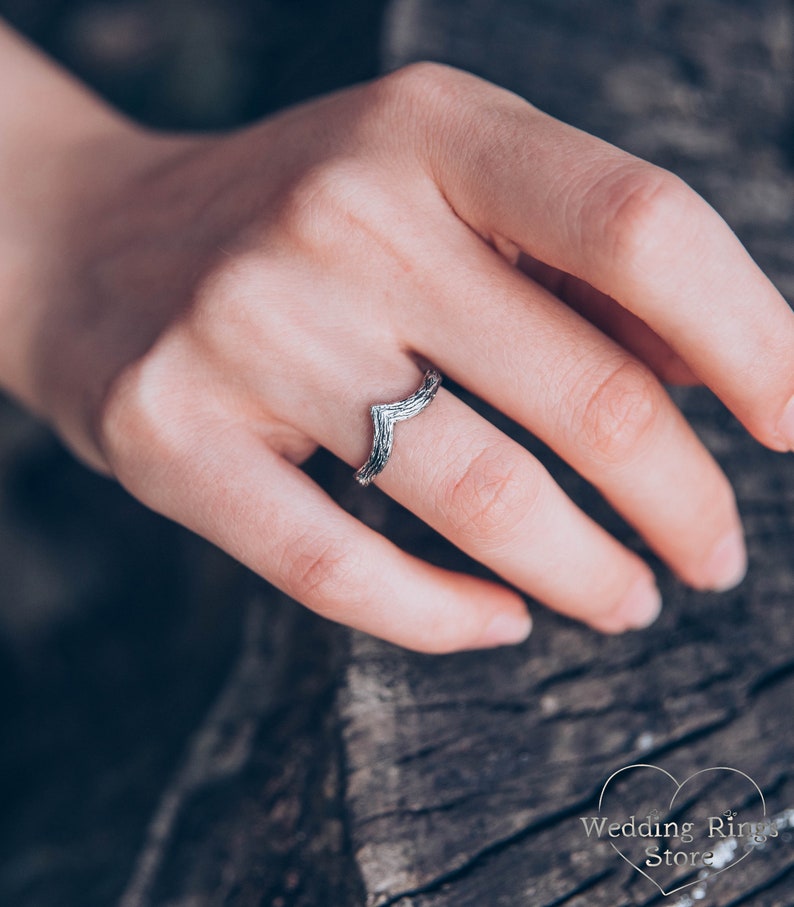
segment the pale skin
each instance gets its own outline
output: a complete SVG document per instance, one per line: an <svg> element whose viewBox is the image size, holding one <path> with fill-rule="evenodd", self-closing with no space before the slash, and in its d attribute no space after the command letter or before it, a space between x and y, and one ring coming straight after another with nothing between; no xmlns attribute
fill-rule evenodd
<svg viewBox="0 0 794 907"><path fill-rule="evenodd" d="M355 470L371 448L370 404L404 399L418 387L429 363L543 439L604 494L680 578L698 589L725 590L742 580L747 564L731 485L663 390L663 382L707 384L760 442L779 452L794 449L794 314L717 214L676 177L549 117L518 97L461 72L427 63L301 106L225 136L154 135L115 113L0 25L0 386L49 422L82 461L117 479L145 504L203 535L316 612L404 646L432 653L500 645L525 639L531 625L522 593L603 632L620 632L652 623L661 605L651 568L580 511L537 460L444 387L424 414L397 426L394 454L375 484L503 579L502 584L447 571L410 556L339 508L299 467L321 445Z"/></svg>

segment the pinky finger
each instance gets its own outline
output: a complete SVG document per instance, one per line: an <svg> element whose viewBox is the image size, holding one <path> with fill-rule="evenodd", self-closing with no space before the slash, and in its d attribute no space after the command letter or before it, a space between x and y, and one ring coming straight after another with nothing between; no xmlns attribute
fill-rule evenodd
<svg viewBox="0 0 794 907"><path fill-rule="evenodd" d="M171 482L165 514L204 536L294 598L321 615L408 648L430 653L496 646L521 642L530 632L531 622L520 595L495 583L441 569L408 554L340 508L305 473L266 446L259 437L244 429L229 431L225 427L180 467L178 487Z"/></svg>

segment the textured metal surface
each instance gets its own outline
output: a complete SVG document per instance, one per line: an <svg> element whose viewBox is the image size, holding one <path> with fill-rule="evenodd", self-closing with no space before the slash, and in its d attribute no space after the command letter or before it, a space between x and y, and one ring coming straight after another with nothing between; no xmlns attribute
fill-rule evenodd
<svg viewBox="0 0 794 907"><path fill-rule="evenodd" d="M371 453L366 463L356 471L355 478L361 486L367 486L386 466L393 448L394 438L394 427L396 423L412 418L422 412L433 400L441 383L441 376L435 369L425 371L423 383L415 393L404 399L393 403L373 405L370 410L373 427L373 441Z"/></svg>

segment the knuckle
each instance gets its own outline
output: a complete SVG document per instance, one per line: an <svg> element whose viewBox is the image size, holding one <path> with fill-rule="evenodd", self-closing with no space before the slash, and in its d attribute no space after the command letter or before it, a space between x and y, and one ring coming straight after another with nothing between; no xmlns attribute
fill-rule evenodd
<svg viewBox="0 0 794 907"><path fill-rule="evenodd" d="M689 232L696 219L692 203L698 196L675 174L645 163L625 165L598 184L592 191L585 205L585 220L597 226L591 234L602 237L606 247L606 265L629 276L646 271L649 261L655 260L665 243L676 242Z"/></svg>
<svg viewBox="0 0 794 907"><path fill-rule="evenodd" d="M512 536L519 525L537 505L542 485L541 470L522 468L517 461L515 453L506 443L497 443L473 453L467 450L457 468L452 468L441 488L441 502L446 516L459 536L481 545L498 545Z"/></svg>
<svg viewBox="0 0 794 907"><path fill-rule="evenodd" d="M211 410L203 406L201 397L191 393L179 376L169 354L164 355L155 350L125 369L106 392L96 415L94 429L97 444L118 480L146 504L162 492L163 482L178 482L180 466L205 445L215 425Z"/></svg>
<svg viewBox="0 0 794 907"><path fill-rule="evenodd" d="M445 96L457 93L462 80L466 80L466 74L447 65L429 61L419 61L402 67L387 75L373 84L382 91L382 96L390 102L407 103L413 107L418 105L420 108Z"/></svg>
<svg viewBox="0 0 794 907"><path fill-rule="evenodd" d="M488 114L488 106L475 104L480 92L476 89L479 82L474 76L446 65L430 62L419 62L410 64L385 76L371 85L373 108L383 114L382 126L391 136L400 136L399 143L404 150L407 145L422 158L433 159L454 136L460 135L464 123L470 128L470 118L466 114L475 106L480 116Z"/></svg>
<svg viewBox="0 0 794 907"><path fill-rule="evenodd" d="M581 436L588 450L610 465L623 465L640 455L652 439L653 430L663 404L661 389L650 372L638 363L626 360L595 385L595 390L588 384L580 422Z"/></svg>
<svg viewBox="0 0 794 907"><path fill-rule="evenodd" d="M280 572L283 577L287 591L298 600L309 605L318 613L329 614L334 611L341 598L349 598L357 571L357 559L350 545L337 538L311 536L301 538L286 547Z"/></svg>
<svg viewBox="0 0 794 907"><path fill-rule="evenodd" d="M168 395L164 390L162 371L156 357L147 356L127 368L116 380L106 394L101 406L97 422L97 432L100 445L109 457L111 463L122 458L129 438L141 442L141 450L151 450L155 445L159 448L164 442L168 444L169 434L166 427L171 424L167 414Z"/></svg>
<svg viewBox="0 0 794 907"><path fill-rule="evenodd" d="M302 251L318 255L327 252L333 254L361 222L366 220L375 200L375 188L367 178L362 165L346 159L339 159L316 164L291 181L285 188L275 206L280 235Z"/></svg>

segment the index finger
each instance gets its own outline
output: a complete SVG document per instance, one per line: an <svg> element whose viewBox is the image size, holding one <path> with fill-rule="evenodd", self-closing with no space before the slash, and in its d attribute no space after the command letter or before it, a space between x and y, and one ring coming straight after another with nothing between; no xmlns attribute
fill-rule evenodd
<svg viewBox="0 0 794 907"><path fill-rule="evenodd" d="M428 144L433 175L454 211L484 238L497 244L513 243L528 254L588 282L649 324L763 444L780 451L794 449L794 314L721 217L678 177L540 112L515 95L470 76L440 69L431 76L443 85L443 128L449 131L449 141Z"/></svg>

